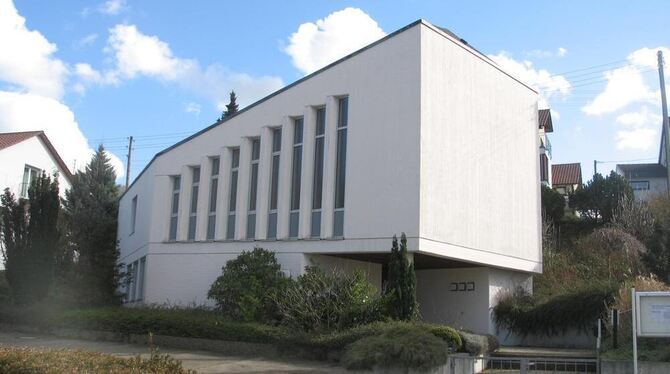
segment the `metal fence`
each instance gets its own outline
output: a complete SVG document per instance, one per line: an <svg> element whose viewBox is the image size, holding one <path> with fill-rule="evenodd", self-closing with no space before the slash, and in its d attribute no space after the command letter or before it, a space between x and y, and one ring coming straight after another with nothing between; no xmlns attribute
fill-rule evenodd
<svg viewBox="0 0 670 374"><path fill-rule="evenodd" d="M524 374L567 373L599 373L598 359L578 359L514 357L496 357L450 356L446 369L443 373L454 374L501 373L509 374L516 373Z"/></svg>

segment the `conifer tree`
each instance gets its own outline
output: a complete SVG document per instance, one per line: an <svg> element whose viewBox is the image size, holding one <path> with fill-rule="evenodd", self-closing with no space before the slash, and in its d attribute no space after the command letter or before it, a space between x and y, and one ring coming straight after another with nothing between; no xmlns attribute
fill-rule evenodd
<svg viewBox="0 0 670 374"><path fill-rule="evenodd" d="M121 278L119 261L119 253L116 240L119 191L115 182L116 174L101 144L84 171L77 173L74 177L71 189L67 191L64 203L64 210L68 231L68 240L77 255L77 261L74 267L75 284L77 284L77 292L80 302L85 305L96 306L119 304L122 298L118 291Z"/></svg>
<svg viewBox="0 0 670 374"><path fill-rule="evenodd" d="M222 120L237 113L238 109L238 105L236 102L237 97L234 91L231 91L229 98L229 104L226 105L226 109L222 114L220 120Z"/></svg>
<svg viewBox="0 0 670 374"><path fill-rule="evenodd" d="M9 285L14 300L21 301L22 295L27 295L27 286L22 277L28 270L27 256L28 248L28 240L27 229L28 219L25 199L16 200L14 196L7 187L1 197L0 216L0 226L2 229L2 239L1 244L6 278Z"/></svg>
<svg viewBox="0 0 670 374"><path fill-rule="evenodd" d="M396 235L394 235L392 245L390 258L388 268L388 281L386 289L386 293L389 298L389 312L392 318L403 320L411 320L415 318L417 314L416 291L416 278L414 264L408 260L407 241L405 233L401 235L400 247Z"/></svg>

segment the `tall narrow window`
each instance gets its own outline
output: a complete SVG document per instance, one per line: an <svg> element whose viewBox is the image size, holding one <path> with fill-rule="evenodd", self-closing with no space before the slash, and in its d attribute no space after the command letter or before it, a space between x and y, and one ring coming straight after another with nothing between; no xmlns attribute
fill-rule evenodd
<svg viewBox="0 0 670 374"><path fill-rule="evenodd" d="M277 233L277 209L279 174L281 143L281 137L282 135L281 128L273 129L272 140L272 155L270 195L270 207L268 220L267 239L276 239Z"/></svg>
<svg viewBox="0 0 670 374"><path fill-rule="evenodd" d="M220 158L213 158L211 161L212 170L211 171L209 204L208 213L207 232L206 236L207 240L212 240L215 238L216 224L216 210L218 194L218 181L220 165Z"/></svg>
<svg viewBox="0 0 670 374"><path fill-rule="evenodd" d="M181 178L180 176L173 176L172 179L173 188L172 189L172 203L170 220L169 235L169 241L175 241L177 236L178 223L179 203L180 196Z"/></svg>
<svg viewBox="0 0 670 374"><path fill-rule="evenodd" d="M226 235L226 239L230 240L234 239L235 231L236 208L239 165L239 159L240 153L239 149L232 149L231 166L231 174L229 198L229 203Z"/></svg>
<svg viewBox="0 0 670 374"><path fill-rule="evenodd" d="M137 299L139 300L143 300L144 296L144 283L145 279L146 263L146 257L142 257L139 262L139 273L137 289Z"/></svg>
<svg viewBox="0 0 670 374"><path fill-rule="evenodd" d="M134 294L133 281L133 263L131 263L126 266L126 273L128 276L126 279L126 283L125 302L129 302L133 301Z"/></svg>
<svg viewBox="0 0 670 374"><path fill-rule="evenodd" d="M195 240L196 231L197 215L198 195L199 191L200 173L200 167L194 167L192 170L192 179L191 200L190 205L189 218L188 233L187 240Z"/></svg>
<svg viewBox="0 0 670 374"><path fill-rule="evenodd" d="M260 154L260 139L254 139L252 142L251 165L251 170L249 192L249 199L247 223L247 239L255 239L256 219L257 191L258 189L258 173Z"/></svg>
<svg viewBox="0 0 670 374"><path fill-rule="evenodd" d="M137 206L138 199L137 195L135 196L134 196L131 202L131 207L130 228L130 235L132 235L135 231L136 224Z"/></svg>
<svg viewBox="0 0 670 374"><path fill-rule="evenodd" d="M28 190L33 182L41 174L41 170L30 166L25 164L24 171L23 180L21 186L21 198L28 198Z"/></svg>
<svg viewBox="0 0 670 374"><path fill-rule="evenodd" d="M303 132L303 118L299 118L294 121L293 149L292 168L290 204L289 229L289 238L298 238L299 222L300 196L301 180L302 156Z"/></svg>
<svg viewBox="0 0 670 374"><path fill-rule="evenodd" d="M132 265L132 270L130 274L131 275L130 292L130 300L131 302L136 301L137 292L138 274L138 261L135 261Z"/></svg>
<svg viewBox="0 0 670 374"><path fill-rule="evenodd" d="M348 113L348 97L344 97L339 100L338 110L336 164L335 189L334 219L333 236L338 237L343 237L345 195L346 159L347 141Z"/></svg>
<svg viewBox="0 0 670 374"><path fill-rule="evenodd" d="M314 238L320 237L322 199L324 167L324 152L325 130L325 108L319 108L317 111L315 133L315 155L313 179L312 209L311 224L311 231L310 236Z"/></svg>

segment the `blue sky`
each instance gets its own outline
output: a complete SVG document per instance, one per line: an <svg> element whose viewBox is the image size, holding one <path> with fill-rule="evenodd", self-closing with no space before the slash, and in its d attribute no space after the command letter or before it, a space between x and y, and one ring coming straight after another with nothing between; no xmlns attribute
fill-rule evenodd
<svg viewBox="0 0 670 374"><path fill-rule="evenodd" d="M517 76L539 89L543 102L554 114L553 154L555 163L581 162L584 175L591 175L593 160L644 160L657 158L661 124L658 73L654 70L656 49L663 48L670 59L666 1L515 2L375 1L295 1L287 2L251 1L237 2L209 1L187 2L115 0L54 2L0 0L0 119L0 132L44 129L70 165L85 163L91 149L102 141L116 157L115 162L121 174L125 157L125 138L133 134L137 139L131 174L135 177L157 151L212 123L218 117L231 89L236 89L244 106L341 56L420 18L450 29ZM613 168L614 163L599 164L600 171Z"/></svg>

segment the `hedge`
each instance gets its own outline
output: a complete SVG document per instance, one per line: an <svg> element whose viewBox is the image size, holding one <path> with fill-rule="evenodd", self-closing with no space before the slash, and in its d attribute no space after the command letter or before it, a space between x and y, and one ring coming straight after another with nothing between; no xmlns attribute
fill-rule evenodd
<svg viewBox="0 0 670 374"><path fill-rule="evenodd" d="M149 359L143 359L138 356L130 359L123 359L106 354L81 350L39 350L28 348L20 348L0 347L0 373L7 374L27 374L98 373L122 374L139 373L158 373L195 374L194 371L184 369L179 361L174 359L167 355L153 353Z"/></svg>
<svg viewBox="0 0 670 374"><path fill-rule="evenodd" d="M522 336L533 335L555 336L565 334L568 330L575 329L582 332L589 333L595 327L597 319L606 317L607 309L614 302L617 289L614 285L605 284L574 292L555 296L546 300L539 300L521 290L502 298L493 310L494 319L499 328L505 326L509 331Z"/></svg>

